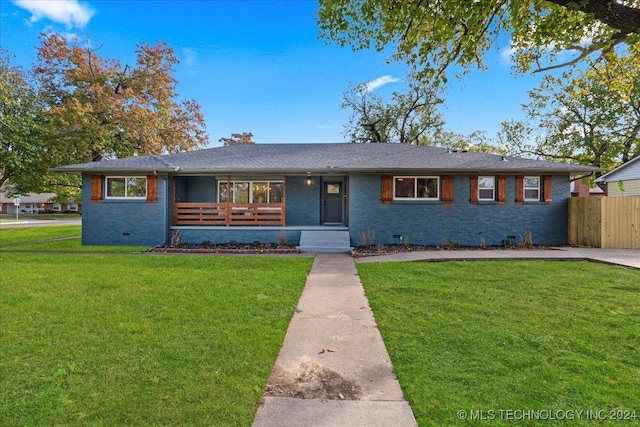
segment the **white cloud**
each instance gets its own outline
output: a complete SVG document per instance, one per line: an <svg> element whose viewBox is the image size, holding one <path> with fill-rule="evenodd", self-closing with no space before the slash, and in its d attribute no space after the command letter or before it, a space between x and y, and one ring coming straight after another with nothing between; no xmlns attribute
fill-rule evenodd
<svg viewBox="0 0 640 427"><path fill-rule="evenodd" d="M197 59L198 54L196 50L189 48L184 48L183 47L182 52L184 59L184 63L187 65L194 65Z"/></svg>
<svg viewBox="0 0 640 427"><path fill-rule="evenodd" d="M13 0L14 4L19 7L31 12L30 22L34 23L44 18L54 22L64 24L69 28L81 28L85 26L96 12L85 3L81 3L77 0Z"/></svg>
<svg viewBox="0 0 640 427"><path fill-rule="evenodd" d="M516 49L512 46L508 46L510 47L500 48L499 51L499 55L501 59L503 64L509 65L513 65L512 58L512 54L516 53Z"/></svg>
<svg viewBox="0 0 640 427"><path fill-rule="evenodd" d="M385 75L373 80L365 83L364 87L366 92L370 92L378 88L390 83L394 83L400 81L401 79L393 77L389 75Z"/></svg>

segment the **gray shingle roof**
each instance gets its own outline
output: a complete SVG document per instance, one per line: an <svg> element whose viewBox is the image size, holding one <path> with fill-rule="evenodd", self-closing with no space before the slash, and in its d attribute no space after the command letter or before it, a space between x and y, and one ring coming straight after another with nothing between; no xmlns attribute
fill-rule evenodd
<svg viewBox="0 0 640 427"><path fill-rule="evenodd" d="M65 166L53 170L60 172L115 173L174 172L179 173L334 173L380 172L399 173L420 171L427 173L567 173L573 174L594 172L599 169L593 167L482 153L454 151L438 147L395 144L308 143L304 144L254 144L238 145L156 156L143 156Z"/></svg>

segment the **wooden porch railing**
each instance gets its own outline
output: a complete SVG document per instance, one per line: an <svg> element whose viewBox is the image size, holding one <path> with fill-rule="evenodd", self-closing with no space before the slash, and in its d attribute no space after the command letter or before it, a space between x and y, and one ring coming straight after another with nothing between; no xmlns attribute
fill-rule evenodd
<svg viewBox="0 0 640 427"><path fill-rule="evenodd" d="M268 225L285 226L285 207L283 203L195 203L180 202L174 204L173 221L173 225L180 226L210 225L215 226L259 226Z"/></svg>

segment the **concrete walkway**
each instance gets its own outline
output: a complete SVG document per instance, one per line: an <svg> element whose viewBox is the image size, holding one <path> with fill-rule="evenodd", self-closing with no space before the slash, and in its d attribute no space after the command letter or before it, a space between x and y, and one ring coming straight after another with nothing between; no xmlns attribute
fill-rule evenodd
<svg viewBox="0 0 640 427"><path fill-rule="evenodd" d="M3 219L0 223L0 229L32 227L54 226L67 225L82 225L82 220L78 218L74 219L49 219L45 220L31 219L20 219L17 222L11 219Z"/></svg>
<svg viewBox="0 0 640 427"><path fill-rule="evenodd" d="M356 263L410 261L441 261L499 259L529 259L552 260L586 260L606 263L640 269L640 249L606 249L571 247L560 247L544 250L454 250L450 251L442 250L409 252L387 255L358 258L354 259Z"/></svg>
<svg viewBox="0 0 640 427"><path fill-rule="evenodd" d="M254 420L253 427L275 427L300 426L311 427L356 426L417 426L410 404L404 398L357 273L354 263L419 261L506 259L590 260L640 269L640 250L576 248L562 247L545 250L468 250L412 252L389 255L357 258L344 254L317 254L272 373L265 396Z"/></svg>
<svg viewBox="0 0 640 427"><path fill-rule="evenodd" d="M357 273L353 259L349 254L317 254L272 373L267 392L254 420L253 427L279 426L302 426L309 427L332 426L417 426L412 410L404 398ZM269 390L281 391L275 397Z"/></svg>

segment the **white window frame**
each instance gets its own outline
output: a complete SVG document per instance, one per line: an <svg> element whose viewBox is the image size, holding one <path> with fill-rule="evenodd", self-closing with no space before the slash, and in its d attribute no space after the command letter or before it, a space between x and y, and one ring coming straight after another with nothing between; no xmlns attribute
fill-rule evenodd
<svg viewBox="0 0 640 427"><path fill-rule="evenodd" d="M147 196L147 180L146 176L106 176L104 181L105 185L104 191L105 199L118 200L146 200ZM128 179L139 179L144 180L145 184L144 185L145 192L144 196L129 196L128 193ZM114 179L124 179L125 183L124 188L125 192L124 196L109 196L109 181Z"/></svg>
<svg viewBox="0 0 640 427"><path fill-rule="evenodd" d="M230 184L229 192L231 196L231 200L228 203L236 203L235 198L236 191L235 190L235 185L239 183L247 183L249 191L248 202L246 203L254 203L253 200L254 200L253 187L254 183L265 183L268 185L267 192L267 201L263 203L282 203L280 202L271 202L271 197L270 190L272 184L278 184L282 185L282 191L284 195L284 181L280 180L257 180L253 181L241 180L229 181L229 182L220 180L218 183L217 199L218 203L227 203L227 202L221 202L220 199L221 192L220 190L223 185Z"/></svg>
<svg viewBox="0 0 640 427"><path fill-rule="evenodd" d="M541 176L524 176L523 183L523 197L524 201L528 201L531 202L536 201L540 201L541 187ZM536 187L527 186L527 179L536 179L538 183ZM535 198L531 197L527 197L527 191L535 190L537 192L537 196Z"/></svg>
<svg viewBox="0 0 640 427"><path fill-rule="evenodd" d="M410 200L413 201L439 201L441 196L440 183L440 176L417 176L408 175L404 176L393 176L393 200L404 201ZM436 197L418 197L418 179L436 179ZM413 192L414 196L412 197L396 196L396 181L399 179L414 179L414 190Z"/></svg>
<svg viewBox="0 0 640 427"><path fill-rule="evenodd" d="M496 176L478 176L478 201L495 201L496 191ZM491 197L481 197L481 190L491 190ZM482 187L481 184L483 180L489 180L490 179L492 184L491 187Z"/></svg>

